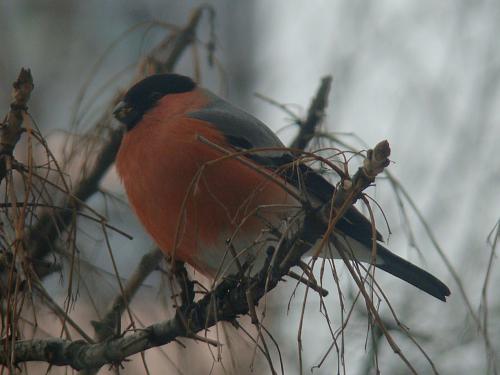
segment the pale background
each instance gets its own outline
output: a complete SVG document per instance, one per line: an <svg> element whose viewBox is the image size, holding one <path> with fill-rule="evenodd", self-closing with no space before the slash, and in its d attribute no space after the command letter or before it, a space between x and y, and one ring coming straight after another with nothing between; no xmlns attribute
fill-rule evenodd
<svg viewBox="0 0 500 375"><path fill-rule="evenodd" d="M500 32L500 2L496 1L304 1L227 1L210 1L216 12L217 57L225 74L206 66L206 53L199 48L203 84L252 113L276 131L291 122L284 113L253 96L257 92L293 107L303 116L322 75L333 74L333 89L324 126L328 131L355 133L369 146L388 138L392 149L390 169L412 196L454 267L458 270L474 309L479 312L481 292L490 251L486 238L500 218L500 109L499 102L500 54L497 43ZM21 66L31 67L36 86L29 109L56 152L69 128L78 92L90 75L94 76L84 103L100 93L104 83L108 87L90 108L98 114L116 89L128 85L132 72L113 79L114 74L136 61L165 32L155 28L144 37L144 27L125 38L110 55L96 75L90 69L116 38L135 24L153 19L183 26L192 8L202 3L195 1L58 1L0 0L0 104L6 112L10 86ZM447 269L437 255L415 215L410 215L417 244L424 254L424 261L408 242L402 216L388 182L379 179L377 187L367 190L384 208L393 232L388 244L392 250L426 268L448 284L453 293L446 305L393 278L379 276L402 320L416 335L442 374L481 374L487 372L484 344ZM289 314L286 307L292 290L292 283L274 292L267 322L281 346L286 373L298 373L297 333L303 290L293 299ZM111 222L135 236L133 242L113 235L113 246L121 277L127 277L142 254L153 245L125 204L113 202L104 207L102 198L95 196L91 205L109 214ZM186 350L172 344L167 349L169 361L157 349L146 353L151 373L209 374L213 362L205 344L190 345ZM320 361L332 340L319 310L317 298L309 298L303 334L304 374ZM346 332L346 369L348 374L364 374L367 359L365 345L367 320L358 312ZM133 306L145 324L167 318L158 296L159 277L153 274ZM83 258L111 273L111 263L94 226L83 222L80 241ZM500 343L500 298L495 286L500 282L498 259L494 260L489 292L489 326L492 343ZM89 289L103 309L116 289L113 277L98 272L87 280ZM378 351L382 374L401 374L408 370L383 340ZM393 334L416 369L424 375L432 371L422 355L402 335ZM84 296L83 286L74 314L87 324L94 316ZM314 374L337 373L338 356L334 351ZM46 281L56 297L64 298L65 284L56 276ZM248 373L253 347L240 352L240 373ZM337 298L326 299L335 330L339 327ZM113 170L102 187L123 194ZM182 60L178 72L193 74L192 56L189 52ZM123 373L142 373L142 365L136 356ZM268 366L257 356L254 373L268 373ZM208 21L204 21L198 35L201 40L208 41ZM284 142L292 138L293 129L279 133ZM360 148L364 147L352 137L343 136L343 140ZM89 121L83 121L80 130L85 130L95 115L87 114ZM223 367L215 363L215 373L224 373ZM387 231L378 215L378 223L386 236ZM381 315L389 317L385 308L381 307ZM179 364L176 371L170 360Z"/></svg>

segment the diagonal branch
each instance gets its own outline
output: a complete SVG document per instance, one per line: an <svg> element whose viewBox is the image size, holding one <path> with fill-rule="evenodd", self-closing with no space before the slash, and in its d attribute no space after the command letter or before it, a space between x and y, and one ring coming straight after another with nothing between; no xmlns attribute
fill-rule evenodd
<svg viewBox="0 0 500 375"><path fill-rule="evenodd" d="M331 78L332 77L328 76L322 79L320 87L312 101L307 119L302 122L307 125L302 127L301 130L292 144L297 144L304 149L311 139L308 134L314 134L315 129L319 124L322 118L318 113L323 112L327 104L327 97L329 93ZM113 330L125 310L126 305L122 296L116 296L103 319L99 322L94 323L99 342L111 336L115 331ZM144 280L149 274L155 270L155 265L151 263L151 259L157 259L157 264L162 258L161 251L156 248L144 255L133 275L124 287L127 292L126 300L130 302L135 292L142 284L135 282L138 280ZM302 131L302 129L308 129L307 134ZM321 293L325 293L327 291L321 290ZM144 268L144 264L149 265Z"/></svg>
<svg viewBox="0 0 500 375"><path fill-rule="evenodd" d="M332 220L326 219L321 212L311 211L305 213L305 220L292 239L284 239L275 251L278 256L277 262L268 261L259 273L254 277L243 279L237 277L225 279L213 290L181 312L179 310L173 319L152 325L142 330L95 344L54 338L42 340L28 340L16 342L13 353L4 347L0 349L0 363L7 363L12 354L14 363L33 361L44 361L53 365L69 365L76 369L91 368L96 369L106 364L117 365L129 356L151 348L169 343L179 337L192 337L192 334L211 327L219 321L231 321L243 314L248 314L251 304L256 305L265 294L276 287L283 277L287 275L291 267L298 265L303 254L309 250L311 241L315 241L321 234L327 237L332 227ZM370 155L385 156L381 159L377 157L369 159L353 178L351 191L344 195L344 202L339 198L335 205L340 208L333 219L334 223L345 211L344 207L349 207L360 193L373 182L374 177L388 165L388 158L390 150L386 141L380 143ZM312 234L309 227L313 222L323 229ZM250 299L247 292L250 286L252 293ZM377 311L373 309L373 313L377 316ZM275 256L270 252L269 258ZM279 258L285 258L282 263ZM364 292L365 298L370 299ZM346 265L350 262L345 259ZM190 325L185 325L186 320Z"/></svg>
<svg viewBox="0 0 500 375"><path fill-rule="evenodd" d="M172 41L172 37L168 36L147 56L139 64L139 74L136 76L135 81L139 80L145 75L172 71L183 53L189 45L195 41L197 28L204 10L208 12L210 17L214 17L213 9L206 6L199 6L192 14L186 26L179 31ZM137 267L123 288L124 293L116 295L104 316L100 321L92 321L97 341L103 341L119 333L117 330L122 315L147 276L153 272L157 267L163 257L162 253L157 247L143 256ZM110 141L108 144L109 153L111 157L106 163L101 163L106 169L113 163L120 144L122 135L121 131L116 130L114 133L118 139L116 143ZM120 92L113 101L110 108L114 107L124 94ZM112 111L106 111L107 115ZM97 185L93 191L97 191ZM91 371L88 373L93 373L96 371Z"/></svg>
<svg viewBox="0 0 500 375"><path fill-rule="evenodd" d="M146 278L157 268L159 263L163 258L163 253L158 248L154 248L142 257L137 267L124 286L124 294L118 294L114 299L104 317L99 321L92 322L96 333L96 337L97 341L102 341L117 333L115 328L120 320L122 315L125 310L127 305L132 299Z"/></svg>
<svg viewBox="0 0 500 375"><path fill-rule="evenodd" d="M70 194L62 206L70 209L57 211L50 210L41 214L39 220L31 229L26 241L30 250L32 258L36 260L41 260L46 256L51 253L60 234L71 224L73 216L73 210L79 210L84 202L97 192L101 180L114 161L120 145L123 134L121 129L110 131L108 141L102 148L90 173L78 183L76 187ZM195 39L195 33L203 12L212 9L205 6L201 6L193 12L187 25L178 32L173 41L169 35L139 64L140 68L135 80L139 80L148 74L172 71L185 50ZM123 93L118 93L108 106L110 110L104 111L104 115L97 121L95 127L103 128L105 124L112 122L110 114L121 98ZM40 277L44 276L42 270L37 269L35 262L35 270L41 272ZM160 57L166 53L165 58Z"/></svg>
<svg viewBox="0 0 500 375"><path fill-rule="evenodd" d="M298 134L290 146L292 148L304 150L315 134L316 129L321 122L324 116L325 110L328 104L328 99L332 81L332 76L324 76L322 79L316 94L312 101L308 111L307 118L303 121L299 122L300 129Z"/></svg>

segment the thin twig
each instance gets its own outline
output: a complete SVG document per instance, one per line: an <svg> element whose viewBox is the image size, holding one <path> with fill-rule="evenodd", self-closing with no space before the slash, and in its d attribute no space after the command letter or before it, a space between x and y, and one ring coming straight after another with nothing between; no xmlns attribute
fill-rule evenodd
<svg viewBox="0 0 500 375"><path fill-rule="evenodd" d="M188 23L177 35L172 44L161 43L140 64L142 68L136 77L135 81L141 79L145 73L156 73L172 71L182 54L194 39L196 29L206 6L201 6L193 12ZM52 251L55 242L71 222L72 214L65 211L61 212L46 211L31 230L27 240L30 245L29 248L34 259L42 259ZM109 139L99 152L92 170L77 185L71 195L79 201L85 201L98 191L100 182L109 168L113 164L120 145L124 130L116 129L109 132ZM117 103L121 99L122 93L118 93L109 106L110 110L104 111L104 115L96 122L95 128L102 127L111 121L110 114ZM61 206L78 210L81 206L73 199L69 199ZM166 57L162 60L161 55L165 54L164 48L171 45Z"/></svg>
<svg viewBox="0 0 500 375"><path fill-rule="evenodd" d="M317 292L323 297L329 296L328 295L329 291L325 289L316 284L315 282L308 278L306 278L292 271L290 271L287 275L292 278L296 280Z"/></svg>
<svg viewBox="0 0 500 375"><path fill-rule="evenodd" d="M289 271L291 267L299 263L302 255L310 248L301 239L306 233L303 226L292 239L283 241L283 248L291 248L294 256L287 261L285 265L277 266L268 273L267 266L252 280L252 294L248 295L246 285L226 279L222 280L215 288L201 299L182 312L190 324L187 328L177 312L175 318L120 337L112 338L104 342L96 344L88 344L84 342L59 339L17 341L12 353L0 348L0 363L7 363L10 355L14 357L14 363L37 360L42 360L55 365L69 365L76 369L89 368L98 368L107 363L119 363L129 356L155 346L159 346L172 341L181 336L189 337L198 332L214 325L219 321L232 321L242 314L247 314L251 306L256 304L267 292L275 288L281 280ZM374 158L363 167L364 171L359 173L358 179L365 179L366 188L370 183L377 165L386 165L385 161ZM370 302L370 298L349 262L346 258L346 264L357 281L367 303L371 308L373 314L377 316L376 310ZM357 194L346 194L346 200L339 210L339 214L343 213L342 207L350 205ZM384 332L391 345L408 365L412 369L407 361L388 334ZM352 184L358 189L364 186L355 179ZM325 222L322 227L330 229L329 224ZM306 214L318 216L316 211ZM276 249L277 253L282 253L284 249ZM388 148L382 144L382 150ZM293 248L300 248L302 253ZM323 220L319 216L316 220Z"/></svg>

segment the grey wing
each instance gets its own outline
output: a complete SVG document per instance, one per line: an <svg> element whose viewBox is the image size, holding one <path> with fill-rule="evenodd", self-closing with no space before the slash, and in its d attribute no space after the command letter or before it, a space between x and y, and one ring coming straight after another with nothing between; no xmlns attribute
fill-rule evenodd
<svg viewBox="0 0 500 375"><path fill-rule="evenodd" d="M209 122L224 134L226 138L232 145L243 149L262 148L276 148L278 150L255 153L248 155L250 159L272 170L280 169L280 174L290 183L299 188L303 183L307 188L308 192L311 193L323 203L328 202L334 194L335 188L321 175L303 163L295 164L296 157L290 152L278 149L285 147L272 130L259 120L246 112L230 104L209 91L205 89L205 93L211 100L210 104L198 111L190 112L187 116ZM352 205L337 225L342 231L370 248L372 243L372 229L371 222ZM383 240L381 235L377 230L376 234L377 240ZM281 168L285 166L291 166L295 168Z"/></svg>
<svg viewBox="0 0 500 375"><path fill-rule="evenodd" d="M233 106L227 102L206 90L205 94L212 99L209 105L202 109L188 114L190 117L209 122L224 134L226 138L233 146L244 149L261 148L281 148L285 147L279 139L265 124L246 112ZM335 187L331 184L321 175L303 163L296 163L295 155L285 150L270 151L248 154L247 157L261 165L272 170L279 170L280 175L288 182L300 189L302 185L322 203L329 202L335 191ZM432 275L399 257L392 253L376 241L377 249L377 266L403 280L444 301L450 293L449 288ZM361 246L361 259L369 261L372 248L374 244L372 223L352 205L336 224L337 231L358 242ZM375 237L377 241L382 241L382 235L375 229ZM293 168L281 168L287 166L295 165Z"/></svg>
<svg viewBox="0 0 500 375"><path fill-rule="evenodd" d="M284 148L285 146L275 134L272 130L259 120L246 112L234 106L222 99L211 93L206 90L206 95L212 99L210 103L202 109L197 111L188 113L189 117L209 122L218 128L234 146L245 149L256 148ZM269 156L279 156L289 153L282 150L278 150L260 153L258 154Z"/></svg>

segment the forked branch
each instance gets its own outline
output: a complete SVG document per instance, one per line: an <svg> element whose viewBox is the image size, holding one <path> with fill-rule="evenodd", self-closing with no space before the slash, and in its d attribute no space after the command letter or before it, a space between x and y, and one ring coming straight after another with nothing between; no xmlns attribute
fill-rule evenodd
<svg viewBox="0 0 500 375"><path fill-rule="evenodd" d="M33 361L43 361L55 365L67 365L76 369L91 368L98 368L106 364L118 364L129 356L157 346L166 344L180 337L192 337L193 333L210 328L220 321L232 321L240 316L248 313L252 304L256 305L265 294L276 287L283 277L287 275L292 267L298 265L302 256L310 247L311 233L307 226L313 222L326 230L321 234L327 237L340 216L354 201L361 191L370 185L377 174L381 172L389 163L390 150L386 141L380 143L368 153L371 157L355 175L352 181L352 188L347 189L344 202L339 197L335 204L339 209L334 216L326 220L324 215L316 211L306 212L304 223L293 238L282 241L280 247L274 251L280 254L287 254L283 261L273 263L269 261L259 274L248 279L224 279L211 291L201 299L176 314L173 319L158 323L137 331L96 344L55 338L46 340L28 340L16 342L14 352L14 363ZM0 351L0 363L8 363L10 352L4 349ZM249 300L247 291L250 285L252 292L251 296L253 300ZM364 292L365 298L369 298Z"/></svg>

